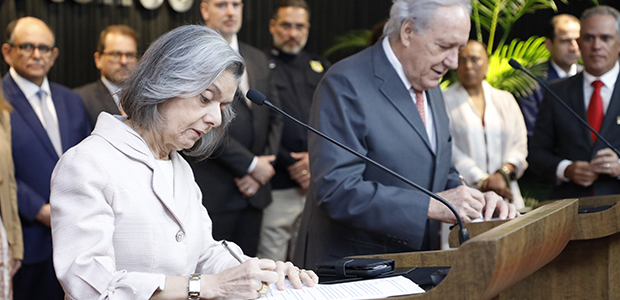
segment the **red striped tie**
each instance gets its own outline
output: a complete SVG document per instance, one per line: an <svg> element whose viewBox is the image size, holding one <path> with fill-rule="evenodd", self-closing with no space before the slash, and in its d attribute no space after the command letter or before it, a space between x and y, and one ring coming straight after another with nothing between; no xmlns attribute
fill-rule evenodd
<svg viewBox="0 0 620 300"><path fill-rule="evenodd" d="M425 111L424 106L424 99L423 92L419 92L414 90L416 97L416 105L422 120L425 125L426 125Z"/></svg>

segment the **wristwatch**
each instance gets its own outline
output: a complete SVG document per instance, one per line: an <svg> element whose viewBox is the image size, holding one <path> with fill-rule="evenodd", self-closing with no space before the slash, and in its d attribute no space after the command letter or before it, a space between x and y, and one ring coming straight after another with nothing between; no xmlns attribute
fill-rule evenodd
<svg viewBox="0 0 620 300"><path fill-rule="evenodd" d="M510 185L511 181L514 180L514 173L511 173L508 167L504 165L498 171L503 177L507 185Z"/></svg>
<svg viewBox="0 0 620 300"><path fill-rule="evenodd" d="M188 299L198 299L200 298L201 286L201 274L199 273L195 273L190 275L188 283Z"/></svg>

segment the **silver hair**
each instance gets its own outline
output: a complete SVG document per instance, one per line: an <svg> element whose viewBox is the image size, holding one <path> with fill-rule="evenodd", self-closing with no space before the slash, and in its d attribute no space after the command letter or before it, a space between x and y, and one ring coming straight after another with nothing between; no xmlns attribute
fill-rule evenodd
<svg viewBox="0 0 620 300"><path fill-rule="evenodd" d="M472 9L471 0L394 0L390 13L390 17L384 27L384 35L389 37L392 40L397 40L399 37L401 27L405 20L414 20L413 24L414 30L419 33L423 33L428 28L433 17L437 9L442 6L446 6L461 5L467 9L470 14Z"/></svg>
<svg viewBox="0 0 620 300"><path fill-rule="evenodd" d="M618 37L620 37L620 12L614 8L609 6L603 5L595 6L584 11L581 16L581 22L583 23L586 19L595 15L611 15L615 20L615 29L617 33Z"/></svg>
<svg viewBox="0 0 620 300"><path fill-rule="evenodd" d="M203 25L185 25L177 28L165 34L152 43L143 56L135 69L125 83L120 96L121 105L133 125L148 131L161 131L165 126L164 121L158 110L159 105L175 97L193 97L205 91L225 71L230 71L238 83L243 74L245 66L242 57L228 45L222 36L215 31ZM234 117L234 113L230 105L222 112L222 123L218 128L213 128L199 139L192 148L184 150L184 154L203 158L211 154L224 137L227 126Z"/></svg>

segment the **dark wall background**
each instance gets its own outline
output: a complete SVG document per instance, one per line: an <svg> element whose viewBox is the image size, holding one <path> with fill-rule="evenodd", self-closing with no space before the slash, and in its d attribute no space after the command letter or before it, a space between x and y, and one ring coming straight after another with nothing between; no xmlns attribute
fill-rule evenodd
<svg viewBox="0 0 620 300"><path fill-rule="evenodd" d="M191 9L185 13L179 13L173 10L166 0L159 8L152 10L145 9L138 0L133 0L132 6L122 6L119 0L113 0L113 5L104 5L101 0L95 0L86 4L80 4L72 0L56 3L49 0L0 0L0 28L2 28L4 42L4 29L11 20L25 16L32 16L42 19L50 25L56 34L56 45L60 50L60 54L49 75L50 80L72 87L76 87L94 80L100 76L94 65L93 57L99 32L109 24L125 24L135 28L140 35L139 50L144 51L150 43L162 34L180 25L204 23L199 11L200 0L195 0ZM310 37L306 49L315 53L322 53L335 43L335 37L354 29L370 29L378 22L388 17L392 0L307 0L312 9ZM262 49L268 47L270 43L268 24L274 0L244 0L244 23L239 35L239 39ZM525 39L532 35L542 35L545 22L555 13L551 9L524 16L516 25L510 37ZM589 0L571 0L568 6L557 0L559 13L569 13L579 16L583 10L593 5ZM607 0L598 2L620 8L620 0ZM5 75L9 68L3 60L0 64L0 74Z"/></svg>

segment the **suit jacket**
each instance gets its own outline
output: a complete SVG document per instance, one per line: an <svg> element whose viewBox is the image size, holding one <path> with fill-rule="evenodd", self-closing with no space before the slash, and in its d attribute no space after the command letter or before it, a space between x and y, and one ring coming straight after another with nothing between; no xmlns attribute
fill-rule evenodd
<svg viewBox="0 0 620 300"><path fill-rule="evenodd" d="M235 97L232 106L236 114L235 118L229 126L226 139L209 159L198 162L191 158L190 160L197 181L203 193L203 203L211 213L221 211L231 211L244 209L250 205L256 208L265 208L271 201L271 191L269 183L261 187L253 196L246 199L239 191L233 178L245 176L254 156L277 154L281 133L282 122L280 116L265 106L252 105L251 109L246 102L245 96L238 93ZM266 56L263 52L240 41L239 46L240 55L245 59L250 87L263 92L277 107L279 103L275 87L271 81L271 77Z"/></svg>
<svg viewBox="0 0 620 300"><path fill-rule="evenodd" d="M42 124L28 101L11 76L7 74L3 80L3 88L6 98L13 107L11 115L12 139L12 149L17 187L17 198L24 239L24 264L30 264L40 262L51 258L52 252L51 232L49 228L36 220L36 216L43 205L49 203L51 173L59 158ZM75 93L63 86L50 82L50 88L58 120L63 152L78 143L89 134L91 130L81 98Z"/></svg>
<svg viewBox="0 0 620 300"><path fill-rule="evenodd" d="M418 184L434 192L442 191L460 184L457 173L451 161L451 141L447 114L441 92L438 87L426 91L436 127L437 147L435 154L431 149L425 127L411 96L387 58L380 42L373 46L332 66L328 71L316 91L311 110L310 125ZM407 251L435 248L437 244L429 244L428 237L436 241L437 231L427 226L428 196L394 177L311 133L309 137L309 149L312 180L304 212L295 255L295 264L313 269L317 262L353 255Z"/></svg>
<svg viewBox="0 0 620 300"><path fill-rule="evenodd" d="M164 288L165 276L186 276L193 273L214 274L239 264L211 235L211 220L201 202L201 193L194 180L191 169L184 159L174 150L171 154L174 188L170 188L164 174L144 140L132 129L122 122L126 117L115 117L103 112L92 135L63 155L52 175L53 186L51 196L55 270L69 299L148 299L158 287ZM240 248L232 244L237 253L241 253Z"/></svg>
<svg viewBox="0 0 620 300"><path fill-rule="evenodd" d="M18 213L17 194L17 190L11 146L11 135L10 114L6 109L0 112L0 203L0 210L2 213L2 222L6 230L8 243L12 252L12 259L23 260L24 249L21 224Z"/></svg>
<svg viewBox="0 0 620 300"><path fill-rule="evenodd" d="M552 99L549 93L546 93L538 117L534 133L530 140L528 161L532 170L544 179L556 182L556 169L559 162L564 159L575 161L592 161L597 151L608 147L598 138L593 146L590 131L562 106L556 99ZM553 188L550 199L557 199L598 195L620 194L620 183L617 178L612 178L606 175L599 175L598 179L589 187L582 187L571 182L563 182ZM583 73L578 73L577 75L554 82L548 86L554 92L583 119L587 121L587 112L584 106L583 91ZM599 133L615 147L620 148L620 81L617 78L610 103Z"/></svg>
<svg viewBox="0 0 620 300"><path fill-rule="evenodd" d="M524 117L524 120L527 128L528 136L531 136L534 132L535 125L538 112L545 92L543 88L540 87L527 96L519 99L519 104ZM543 82L548 83L555 80L560 79L559 75L555 69L551 64L550 60L545 63L546 71L543 77L541 78ZM577 65L578 72L584 68L580 65Z"/></svg>
<svg viewBox="0 0 620 300"><path fill-rule="evenodd" d="M82 99L88 115L91 126L95 125L99 114L103 111L113 114L120 115L120 111L108 89L100 79L75 89L74 90Z"/></svg>

